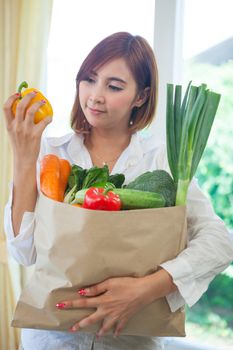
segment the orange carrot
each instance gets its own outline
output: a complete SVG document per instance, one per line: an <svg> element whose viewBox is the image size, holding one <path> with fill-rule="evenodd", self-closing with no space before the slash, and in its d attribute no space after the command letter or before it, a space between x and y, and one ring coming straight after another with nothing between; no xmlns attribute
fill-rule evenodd
<svg viewBox="0 0 233 350"><path fill-rule="evenodd" d="M61 159L55 155L49 154L44 156L41 162L40 182L41 192L48 197L54 200L62 202L64 198L64 195L68 180L71 168L70 164L66 159Z"/></svg>

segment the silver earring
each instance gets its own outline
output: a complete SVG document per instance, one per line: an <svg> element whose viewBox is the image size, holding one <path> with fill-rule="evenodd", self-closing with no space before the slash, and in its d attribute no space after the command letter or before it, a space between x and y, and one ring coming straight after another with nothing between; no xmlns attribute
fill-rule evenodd
<svg viewBox="0 0 233 350"><path fill-rule="evenodd" d="M130 120L129 125L132 126L133 124L133 120Z"/></svg>

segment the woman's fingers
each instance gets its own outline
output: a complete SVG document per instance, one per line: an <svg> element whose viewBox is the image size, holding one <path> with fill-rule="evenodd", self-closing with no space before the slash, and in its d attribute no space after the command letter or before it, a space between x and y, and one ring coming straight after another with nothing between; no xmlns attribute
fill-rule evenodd
<svg viewBox="0 0 233 350"><path fill-rule="evenodd" d="M78 299L66 301L63 301L55 305L59 309L64 309L83 308L96 308L100 304L101 300L96 298L80 298Z"/></svg>
<svg viewBox="0 0 233 350"><path fill-rule="evenodd" d="M7 130L10 131L12 123L14 120L17 124L25 120L26 127L30 127L34 126L35 113L47 102L43 100L38 101L34 103L29 107L28 107L31 101L36 95L36 91L28 94L19 101L15 110L15 116L12 109L15 102L16 102L20 95L19 92L13 95L8 98L3 107L6 122ZM38 128L37 129L42 133L46 126L52 121L52 117L45 117L41 122L37 124Z"/></svg>
<svg viewBox="0 0 233 350"><path fill-rule="evenodd" d="M34 103L27 109L25 117L25 122L28 126L32 127L34 124L35 113L46 103L44 100L41 100Z"/></svg>
<svg viewBox="0 0 233 350"><path fill-rule="evenodd" d="M4 113L6 122L7 130L9 130L12 122L14 120L14 116L12 111L12 107L15 101L19 98L20 94L16 93L16 94L10 96L5 103L4 102L3 109Z"/></svg>
<svg viewBox="0 0 233 350"><path fill-rule="evenodd" d="M114 337L115 337L119 336L121 332L124 328L126 325L128 321L126 318L123 318L119 321L118 321L117 325L116 325L114 333Z"/></svg>
<svg viewBox="0 0 233 350"><path fill-rule="evenodd" d="M36 112L47 102L45 100L41 100L37 101L34 103L29 107L28 106L31 101L35 96L37 92L32 92L25 96L19 104L18 103L16 114L16 121L20 121L19 122L24 120L25 122L26 128L27 126L30 128L35 127L36 131L37 129L40 135L48 124L52 121L52 117L47 117L43 119L35 126L34 121Z"/></svg>
<svg viewBox="0 0 233 350"><path fill-rule="evenodd" d="M10 138L15 159L20 160L19 163L28 162L26 163L35 164L39 154L40 148L40 142L42 133L47 125L50 123L52 119L48 117L44 119L37 124L34 124L34 120L36 112L43 106L45 102L43 100L32 102L33 98L37 94L34 92L32 92L23 97L19 102L17 99L19 98L19 94L15 94L9 97L5 103L3 107L6 123L7 130ZM17 104L16 109L14 103L17 101Z"/></svg>
<svg viewBox="0 0 233 350"><path fill-rule="evenodd" d="M35 91L36 92L31 92L26 95L21 99L17 105L16 109L16 113L15 115L16 121L21 122L25 119L27 113L28 116L28 110L33 107L36 103L29 107L29 104L36 95L38 93Z"/></svg>
<svg viewBox="0 0 233 350"><path fill-rule="evenodd" d="M42 134L42 133L46 127L46 126L52 122L52 117L48 117L50 116L47 117L42 120L37 124L36 123L36 128L38 129L40 134Z"/></svg>
<svg viewBox="0 0 233 350"><path fill-rule="evenodd" d="M101 327L97 334L98 339L99 338L107 334L114 326L118 320L117 319L117 318L112 317L108 316L110 317L105 317L104 319Z"/></svg>
<svg viewBox="0 0 233 350"><path fill-rule="evenodd" d="M111 281L110 279L109 279L105 281L87 288L81 289L77 292L81 295L84 296L89 296L87 297L93 296L97 296L101 294L106 292L109 289Z"/></svg>
<svg viewBox="0 0 233 350"><path fill-rule="evenodd" d="M35 114L44 103L45 105L45 101L41 100L34 103L29 107L28 107L32 99L36 96L36 92L31 92L22 98L18 103L16 107L15 114L15 116L14 116L12 108L17 99L19 98L20 94L17 93L9 97L7 101L5 103L3 107L4 112L7 125L8 129L13 121L18 122L22 122L25 118L27 123L28 124L33 124Z"/></svg>
<svg viewBox="0 0 233 350"><path fill-rule="evenodd" d="M118 335L122 330L129 319L134 314L145 304L143 303L144 297L144 291L141 287L141 279L137 279L130 277L123 277L121 278L112 278L103 282L79 291L79 292L83 297L77 299L72 301L65 301L62 303L57 305L58 308L66 309L73 308L96 308L97 310L88 317L80 321L75 325L76 329L88 326L97 321L96 315L98 316L98 320L102 319L103 323L98 333L99 337L105 334L116 324L115 335Z"/></svg>
<svg viewBox="0 0 233 350"><path fill-rule="evenodd" d="M103 317L103 315L98 311L96 311L96 312L85 318L75 324L71 327L70 331L74 332L80 329L91 325L96 323L102 319Z"/></svg>
<svg viewBox="0 0 233 350"><path fill-rule="evenodd" d="M97 333L97 338L99 338L105 335L112 330L115 324L116 324L114 335L115 337L120 335L121 332L127 323L127 319L123 319L119 321L117 318L109 317L105 317L104 319L101 327ZM74 332L91 325L95 324L103 319L103 315L98 311L94 313L73 325L69 331Z"/></svg>

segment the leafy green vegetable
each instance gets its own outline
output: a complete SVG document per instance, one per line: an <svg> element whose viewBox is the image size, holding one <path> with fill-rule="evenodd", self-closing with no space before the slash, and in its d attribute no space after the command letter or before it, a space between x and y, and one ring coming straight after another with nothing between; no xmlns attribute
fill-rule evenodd
<svg viewBox="0 0 233 350"><path fill-rule="evenodd" d="M114 184L116 188L121 188L125 180L125 178L124 174L113 174L115 175L110 175L108 181L113 184Z"/></svg>
<svg viewBox="0 0 233 350"><path fill-rule="evenodd" d="M164 170L157 170L150 172L151 171L146 172L139 176L133 181L124 187L124 188L128 189L132 189L150 192L158 193L162 195L165 199L166 203L166 206L173 206L175 205L176 193L176 186L173 179L172 178L169 173L168 173Z"/></svg>
<svg viewBox="0 0 233 350"><path fill-rule="evenodd" d="M123 174L119 174L109 175L109 169L107 165L101 168L95 166L89 169L84 169L81 167L76 165L72 165L70 175L68 179L68 183L65 194L64 203L70 203L74 200L76 192L80 191L79 190L91 187L105 187L112 188L121 187L125 180L125 176Z"/></svg>
<svg viewBox="0 0 233 350"><path fill-rule="evenodd" d="M84 169L81 167L76 165L72 165L71 170L71 172L68 179L68 185L66 189L66 195L76 184L77 186L77 190L81 189L83 184L83 181L86 175L86 169Z"/></svg>
<svg viewBox="0 0 233 350"><path fill-rule="evenodd" d="M107 165L104 165L104 167L100 168L96 166L93 167L88 170L87 171L85 178L83 182L82 188L87 188L92 187L97 183L104 183L108 182L109 176L109 170Z"/></svg>
<svg viewBox="0 0 233 350"><path fill-rule="evenodd" d="M77 191L77 184L75 184L71 189L65 196L64 201L66 203L71 203L75 197L75 195Z"/></svg>
<svg viewBox="0 0 233 350"><path fill-rule="evenodd" d="M177 188L176 201L176 205L185 205L189 183L192 179L195 173L206 145L219 103L221 95L208 90L205 83L198 87L192 86L190 81L183 100L181 104L182 87L178 85L175 88L175 95L173 84L167 84L167 109L166 113L167 121L167 153L170 169Z"/></svg>

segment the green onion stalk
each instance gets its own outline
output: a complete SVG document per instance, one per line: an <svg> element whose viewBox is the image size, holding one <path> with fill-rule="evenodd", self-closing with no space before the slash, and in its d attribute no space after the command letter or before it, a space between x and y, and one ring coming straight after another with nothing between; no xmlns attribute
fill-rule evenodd
<svg viewBox="0 0 233 350"><path fill-rule="evenodd" d="M177 187L176 200L176 205L185 205L187 197L188 187L195 173L207 143L208 139L220 100L220 94L213 92L208 89L206 84L202 84L198 87L194 86L189 82L182 101L182 86L178 85L167 84L166 128L167 144L167 154L169 166L175 183Z"/></svg>

